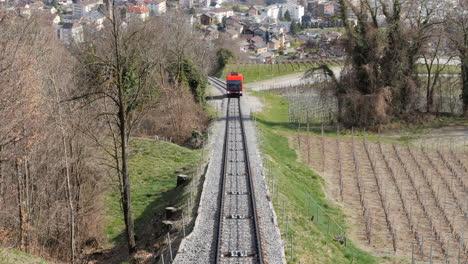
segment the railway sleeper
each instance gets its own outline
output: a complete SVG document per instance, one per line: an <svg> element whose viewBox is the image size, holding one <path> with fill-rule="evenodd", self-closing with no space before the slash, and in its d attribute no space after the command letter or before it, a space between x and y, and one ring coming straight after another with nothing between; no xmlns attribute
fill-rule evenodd
<svg viewBox="0 0 468 264"><path fill-rule="evenodd" d="M231 191L227 193L230 195L246 195L250 194L248 192L236 191Z"/></svg>
<svg viewBox="0 0 468 264"><path fill-rule="evenodd" d="M229 162L241 163L246 161L244 160L234 159L230 159Z"/></svg>
<svg viewBox="0 0 468 264"><path fill-rule="evenodd" d="M252 216L245 215L241 214L232 214L225 217L227 219L252 219Z"/></svg>
<svg viewBox="0 0 468 264"><path fill-rule="evenodd" d="M228 176L246 176L246 175L245 171L244 173L235 172L237 173L228 173Z"/></svg>
<svg viewBox="0 0 468 264"><path fill-rule="evenodd" d="M242 251L230 251L223 254L223 257L239 258L243 258L256 257L257 255L258 254L254 254L256 253L240 250Z"/></svg>

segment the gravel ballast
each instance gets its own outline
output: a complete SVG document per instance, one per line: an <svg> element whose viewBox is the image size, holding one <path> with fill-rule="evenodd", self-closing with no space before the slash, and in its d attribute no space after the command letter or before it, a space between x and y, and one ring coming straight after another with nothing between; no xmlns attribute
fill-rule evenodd
<svg viewBox="0 0 468 264"><path fill-rule="evenodd" d="M183 240L176 257L173 263L214 263L216 255L216 241L218 229L218 220L220 192L221 172L223 148L225 129L225 118L226 114L227 98L213 102L218 104L218 109L221 109L222 116L213 126L212 135L211 157L206 174L202 192L198 214L193 232ZM251 100L248 95L244 95L241 99L242 110L252 172L256 197L257 212L260 220L259 221L263 246L263 251L265 262L272 263L286 263L284 255L284 251L273 207L267 198L268 192L265 184L262 166L262 159L259 152L257 142L257 132L250 118L250 109L260 109L261 105L254 106L249 103L258 104L258 100Z"/></svg>

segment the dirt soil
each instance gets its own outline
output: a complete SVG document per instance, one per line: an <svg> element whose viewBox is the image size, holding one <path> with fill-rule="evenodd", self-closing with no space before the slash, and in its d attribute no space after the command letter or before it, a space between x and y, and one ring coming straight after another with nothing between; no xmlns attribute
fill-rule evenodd
<svg viewBox="0 0 468 264"><path fill-rule="evenodd" d="M357 238L367 248L372 248L376 255L411 258L412 250L417 261L428 262L431 257L433 261L440 262L448 260L452 263L468 263L468 235L466 234L468 209L467 187L468 183L468 153L453 151L436 151L430 148L410 148L375 142L365 142L360 138L355 140L347 139L323 138L303 133L300 137L301 159L324 177L327 183L327 192L337 203L342 205L350 217L351 224L356 227L351 236ZM299 139L295 137L296 147Z"/></svg>
<svg viewBox="0 0 468 264"><path fill-rule="evenodd" d="M431 132L426 134L419 139L412 142L417 145L426 145L432 149L439 148L447 148L454 149L460 152L468 152L468 126L457 125L433 130Z"/></svg>

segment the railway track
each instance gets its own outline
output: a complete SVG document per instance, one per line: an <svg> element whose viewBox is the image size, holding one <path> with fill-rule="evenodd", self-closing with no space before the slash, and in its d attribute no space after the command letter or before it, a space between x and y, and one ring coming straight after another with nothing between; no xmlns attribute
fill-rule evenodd
<svg viewBox="0 0 468 264"><path fill-rule="evenodd" d="M239 98L228 98L228 109L226 119L226 130L223 149L223 161L221 175L221 196L220 203L218 232L216 250L216 263L249 263L264 264L263 259L259 226L255 201L255 196L246 140L242 118L241 106Z"/></svg>
<svg viewBox="0 0 468 264"><path fill-rule="evenodd" d="M208 81L212 83L214 85L216 85L223 89L225 89L226 85L223 81L217 78L209 76L208 79Z"/></svg>

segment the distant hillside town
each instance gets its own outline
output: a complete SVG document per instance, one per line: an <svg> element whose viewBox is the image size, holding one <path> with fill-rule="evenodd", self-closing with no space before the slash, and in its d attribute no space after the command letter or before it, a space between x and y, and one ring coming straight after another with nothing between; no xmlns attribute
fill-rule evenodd
<svg viewBox="0 0 468 264"><path fill-rule="evenodd" d="M16 16L28 18L32 15L43 16L47 22L54 27L58 38L68 45L79 44L85 42L88 34L97 34L106 27L106 15L112 10L121 15L125 24L141 23L153 17L179 16L187 19L187 25L196 29L200 38L209 41L231 42L231 48L241 53L246 60L254 60L258 63L272 63L278 60L293 59L320 59L324 57L338 58L343 56L343 51L337 43L341 36L343 24L339 15L341 11L337 1L321 0L303 0L295 1L270 0L263 4L242 5L231 1L216 0L182 0L176 1L154 0L0 0L0 16Z"/></svg>

